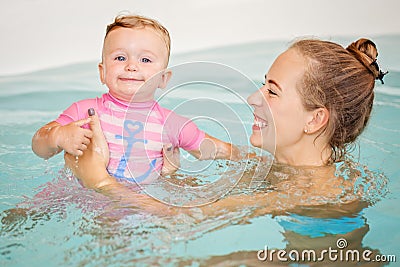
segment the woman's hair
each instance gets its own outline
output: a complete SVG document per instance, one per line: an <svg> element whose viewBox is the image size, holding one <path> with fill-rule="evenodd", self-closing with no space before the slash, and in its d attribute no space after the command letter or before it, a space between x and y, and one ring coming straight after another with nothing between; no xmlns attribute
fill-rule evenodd
<svg viewBox="0 0 400 267"><path fill-rule="evenodd" d="M106 38L109 33L114 29L119 27L128 28L135 28L133 29L148 27L152 28L163 40L167 48L168 56L167 58L169 59L170 53L171 42L169 33L167 29L157 21L153 19L138 15L120 15L115 18L114 22L108 25L106 29L106 33L104 38Z"/></svg>
<svg viewBox="0 0 400 267"><path fill-rule="evenodd" d="M338 44L327 41L315 40L299 40L292 44L290 48L295 49L306 59L307 65L304 76L299 87L299 92L306 110L313 110L317 108L325 107L329 112L329 119L323 133L327 136L329 144L332 149L331 160L333 162L341 161L346 151L347 146L355 141L357 137L361 134L368 122L373 104L375 79L382 79L384 74L379 69L376 59L378 55L376 45L371 41L367 39L360 39L351 44L345 49Z"/></svg>

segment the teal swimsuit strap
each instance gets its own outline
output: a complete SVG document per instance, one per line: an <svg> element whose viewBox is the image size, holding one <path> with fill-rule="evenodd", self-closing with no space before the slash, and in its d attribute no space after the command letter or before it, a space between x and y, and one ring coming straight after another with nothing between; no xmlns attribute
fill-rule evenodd
<svg viewBox="0 0 400 267"><path fill-rule="evenodd" d="M313 238L318 237L322 237L328 234L345 234L353 231L357 229L361 228L366 225L366 219L360 214L355 215L357 216L351 217L327 218L318 218L295 214L292 214L287 216L281 216L277 217L277 222L287 231L291 231L305 236L309 236Z"/></svg>

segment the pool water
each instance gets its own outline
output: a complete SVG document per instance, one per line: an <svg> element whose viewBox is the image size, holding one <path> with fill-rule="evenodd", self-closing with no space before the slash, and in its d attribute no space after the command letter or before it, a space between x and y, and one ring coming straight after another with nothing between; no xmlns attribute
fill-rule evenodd
<svg viewBox="0 0 400 267"><path fill-rule="evenodd" d="M397 230L400 218L399 198L400 194L400 123L400 56L398 52L400 36L379 36L372 39L378 44L380 64L391 73L385 77L385 85L377 84L374 110L369 124L352 153L352 161L361 164L339 165L342 175L347 173L349 168L363 174L362 187L370 205L353 212L335 209L334 203L321 202L321 206L295 214L285 212L283 203L282 211L271 214L254 212L251 206L241 209L227 210L216 217L184 212L174 216L151 214L124 203L113 201L99 193L83 188L75 179L64 172L62 154L45 161L35 156L31 150L31 138L38 128L57 117L60 112L77 100L97 96L106 91L98 79L97 62L89 62L14 76L0 77L0 266L265 266L267 262L259 260L267 253L256 254L267 247L271 249L320 249L338 248L338 239L344 238L348 247L372 251L376 254L400 257L400 234ZM247 139L252 123L251 113L242 100L261 83L267 69L277 55L287 47L287 41L275 41L230 46L172 56L170 66L192 61L218 62L250 79L254 84L239 86L233 100L218 91L221 87L214 84L207 84L202 87L189 85L164 98L162 104L168 108L174 107L186 100L198 99L194 92L209 87L207 94L222 103L230 104L211 108L201 98L188 108L183 105L181 111L187 116L192 108L210 112L225 123L223 127L218 124L209 125L210 121L200 120L198 124L212 134L224 139L231 138L233 142L245 147L249 146ZM206 181L218 178L213 171L226 162L216 162L207 172L197 175ZM345 45L351 42L353 38L340 38L331 38ZM331 261L331 266L347 266L355 263ZM221 84L228 83L234 78L221 75ZM233 194L252 194L244 189L237 189ZM275 190L261 184L260 190ZM396 266L396 262L385 262L390 266ZM285 172L275 170L277 175Z"/></svg>

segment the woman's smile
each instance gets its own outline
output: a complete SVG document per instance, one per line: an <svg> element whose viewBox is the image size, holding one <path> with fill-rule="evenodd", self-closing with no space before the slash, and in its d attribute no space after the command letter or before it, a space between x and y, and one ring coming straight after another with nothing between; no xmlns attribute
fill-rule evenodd
<svg viewBox="0 0 400 267"><path fill-rule="evenodd" d="M262 130L260 129L264 128L268 126L268 122L266 120L262 119L256 115L254 113L254 122L252 128L254 130Z"/></svg>

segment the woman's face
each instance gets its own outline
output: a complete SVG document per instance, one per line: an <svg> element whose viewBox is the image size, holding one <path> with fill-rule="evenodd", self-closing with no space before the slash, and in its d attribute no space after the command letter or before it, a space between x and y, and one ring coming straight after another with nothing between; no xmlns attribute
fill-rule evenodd
<svg viewBox="0 0 400 267"><path fill-rule="evenodd" d="M303 76L306 66L304 58L293 49L289 49L278 57L274 62L265 77L265 84L257 91L248 97L248 103L254 107L254 122L250 139L251 144L257 147L267 150L271 153L279 154L292 153L292 150L299 146L306 124L306 112L303 106L298 90L299 82Z"/></svg>

